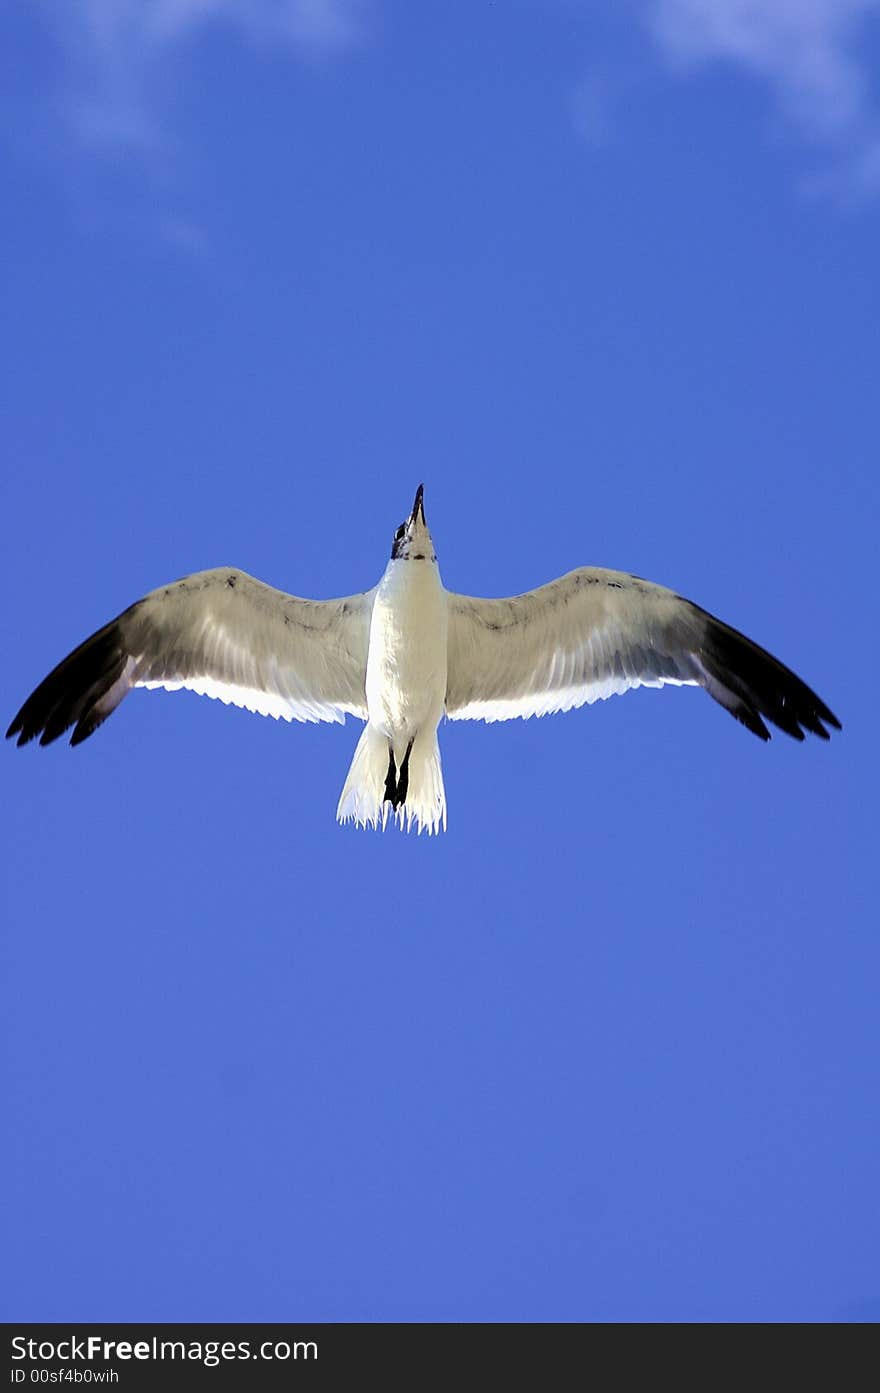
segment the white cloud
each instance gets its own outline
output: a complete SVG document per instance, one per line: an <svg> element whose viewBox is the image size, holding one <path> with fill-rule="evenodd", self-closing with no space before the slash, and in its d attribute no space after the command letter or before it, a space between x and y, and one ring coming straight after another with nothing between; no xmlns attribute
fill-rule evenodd
<svg viewBox="0 0 880 1393"><path fill-rule="evenodd" d="M647 0L648 27L667 58L682 70L718 61L734 65L769 84L785 117L810 140L832 153L850 181L867 189L880 178L880 122L869 88L867 65L859 44L866 22L880 11L880 0Z"/></svg>
<svg viewBox="0 0 880 1393"><path fill-rule="evenodd" d="M610 138L612 127L611 113L612 101L612 85L608 76L596 68L584 76L573 91L570 100L571 114L576 132L586 144L596 147L604 146Z"/></svg>
<svg viewBox="0 0 880 1393"><path fill-rule="evenodd" d="M210 26L222 27L253 45L280 44L305 57L329 53L350 44L357 36L362 0L42 0L43 12L65 59L66 81L60 100L74 132L85 145L107 149L140 149L144 154L160 148L166 141L160 94L167 62Z"/></svg>
<svg viewBox="0 0 880 1393"><path fill-rule="evenodd" d="M203 255L209 247L208 239L204 229L191 220L176 216L169 216L162 221L159 231L164 241L175 249L197 257Z"/></svg>

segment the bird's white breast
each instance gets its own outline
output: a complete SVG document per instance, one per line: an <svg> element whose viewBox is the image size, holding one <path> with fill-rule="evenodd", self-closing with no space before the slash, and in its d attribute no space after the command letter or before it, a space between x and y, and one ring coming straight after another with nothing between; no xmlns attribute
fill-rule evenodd
<svg viewBox="0 0 880 1393"><path fill-rule="evenodd" d="M366 692L370 721L391 738L408 741L427 725L437 725L445 702L447 671L447 601L436 562L425 560L391 560L379 586L372 613L366 679Z"/></svg>

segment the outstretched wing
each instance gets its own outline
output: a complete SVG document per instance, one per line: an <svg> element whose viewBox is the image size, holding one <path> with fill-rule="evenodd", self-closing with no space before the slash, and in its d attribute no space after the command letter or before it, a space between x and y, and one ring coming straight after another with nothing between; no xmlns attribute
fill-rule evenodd
<svg viewBox="0 0 880 1393"><path fill-rule="evenodd" d="M235 569L223 568L198 573L150 593L81 644L51 672L26 701L6 733L21 745L39 736L44 746L74 725L71 746L81 743L108 717L133 687L187 689L275 718L304 721L343 721L346 712L366 720L365 675L373 591L343 599L313 602L284 594Z"/></svg>
<svg viewBox="0 0 880 1393"><path fill-rule="evenodd" d="M839 720L794 673L746 637L672 591L627 574L595 568L582 568L534 591L506 599L483 599L449 594L448 678L446 708L450 719L481 719L489 722L567 710L641 686L699 685L762 740L771 738L762 717L800 741L805 729L827 740L825 725L840 729Z"/></svg>

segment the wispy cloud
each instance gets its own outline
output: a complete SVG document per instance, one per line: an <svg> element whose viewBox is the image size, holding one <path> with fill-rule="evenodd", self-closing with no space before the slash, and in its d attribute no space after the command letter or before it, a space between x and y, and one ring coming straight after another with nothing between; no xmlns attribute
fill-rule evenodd
<svg viewBox="0 0 880 1393"><path fill-rule="evenodd" d="M363 0L39 0L49 28L62 55L65 77L59 100L73 134L87 147L110 152L137 149L146 155L162 148L169 138L161 96L166 65L210 27L223 27L253 46L282 45L304 57L327 54L347 46L357 37Z"/></svg>
<svg viewBox="0 0 880 1393"><path fill-rule="evenodd" d="M646 11L649 29L666 58L681 72L718 61L733 65L768 84L779 109L796 130L833 159L834 169L827 182L865 193L880 190L880 118L869 87L868 68L860 43L868 21L880 11L880 0L647 0Z"/></svg>
<svg viewBox="0 0 880 1393"><path fill-rule="evenodd" d="M611 111L614 89L609 75L597 68L584 75L572 93L570 100L571 115L576 132L586 144L600 148L608 142L612 128Z"/></svg>
<svg viewBox="0 0 880 1393"><path fill-rule="evenodd" d="M159 229L163 241L173 248L192 256L200 257L205 253L209 245L207 234L203 228L191 220L177 216L169 216L164 219Z"/></svg>
<svg viewBox="0 0 880 1393"><path fill-rule="evenodd" d="M241 46L312 63L344 52L362 38L371 0L18 0L18 8L53 61L40 65L40 81L24 100L19 130L13 125L6 133L39 162L49 162L67 192L72 212L84 228L132 224L179 254L200 260L210 253L212 239L191 204L186 176L188 164L181 111L199 42L214 29Z"/></svg>

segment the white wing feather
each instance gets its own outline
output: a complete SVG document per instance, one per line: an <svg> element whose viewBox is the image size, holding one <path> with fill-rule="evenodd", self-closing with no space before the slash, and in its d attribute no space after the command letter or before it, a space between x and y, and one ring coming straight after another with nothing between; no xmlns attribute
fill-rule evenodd
<svg viewBox="0 0 880 1393"><path fill-rule="evenodd" d="M753 641L671 590L624 573L584 567L534 591L507 599L481 599L449 594L447 715L453 720L480 719L489 722L567 710L641 686L698 685L762 740L770 737L762 716L796 739L803 740L805 730L827 740L827 725L840 729L839 720L801 679Z"/></svg>
<svg viewBox="0 0 880 1393"><path fill-rule="evenodd" d="M688 610L695 609L671 591L619 572L584 567L525 595L493 600L449 594L449 643L447 713L452 720L477 719L489 722L561 712L642 686L696 685L701 678L689 638L696 639L696 624L689 620Z"/></svg>
<svg viewBox="0 0 880 1393"><path fill-rule="evenodd" d="M285 594L235 569L221 568L195 574L149 594L80 645L36 688L7 731L24 743L37 736L44 745L75 725L71 743L77 744L93 732L133 687L186 689L272 717L305 722L342 722L347 713L366 720L365 677L373 591L337 600L312 601Z"/></svg>
<svg viewBox="0 0 880 1393"><path fill-rule="evenodd" d="M132 685L170 690L184 688L263 715L304 722L341 722L347 713L366 720L365 675L373 592L328 602L305 600L277 591L242 572L223 569L199 573L150 594L132 610L126 627L127 643L134 661Z"/></svg>
<svg viewBox="0 0 880 1393"><path fill-rule="evenodd" d="M827 726L841 727L833 713L792 671L742 634L670 590L619 572L584 567L530 593L505 599L484 599L448 594L448 669L446 709L450 719L504 720L566 710L641 686L698 685L762 740L770 737L762 716L798 740L806 730L827 740ZM45 745L73 726L72 745L82 742L106 719L133 686L184 688L278 718L303 721L342 721L346 713L367 720L365 678L374 590L339 600L309 601L276 591L241 572L224 568L197 574L151 593L88 639L56 667L27 700L7 731L22 744L36 737Z"/></svg>

